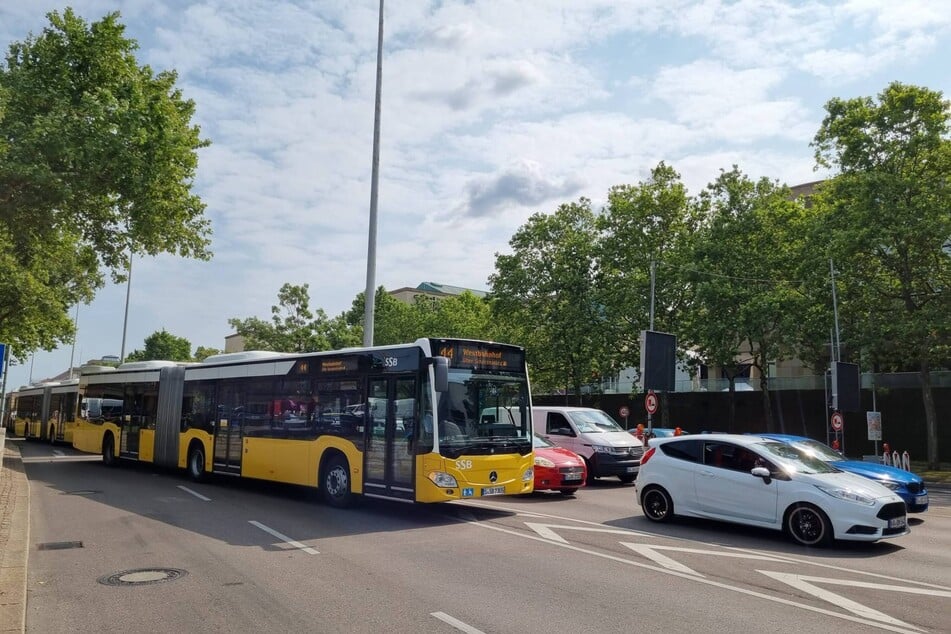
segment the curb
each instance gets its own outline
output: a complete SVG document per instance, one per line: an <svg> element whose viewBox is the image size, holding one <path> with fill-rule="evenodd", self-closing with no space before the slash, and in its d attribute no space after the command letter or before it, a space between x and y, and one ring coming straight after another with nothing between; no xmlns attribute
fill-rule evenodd
<svg viewBox="0 0 951 634"><path fill-rule="evenodd" d="M27 572L30 526L30 497L29 484L23 468L19 447L13 444L5 447L5 430L0 429L0 633L25 633Z"/></svg>

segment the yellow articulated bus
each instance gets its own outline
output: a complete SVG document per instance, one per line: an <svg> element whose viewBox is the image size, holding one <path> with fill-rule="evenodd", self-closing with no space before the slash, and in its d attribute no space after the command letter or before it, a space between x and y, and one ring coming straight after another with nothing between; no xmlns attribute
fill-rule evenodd
<svg viewBox="0 0 951 634"><path fill-rule="evenodd" d="M355 494L411 502L433 502L532 492L534 463L530 414L531 398L523 348L517 346L469 340L425 338L411 344L300 354L249 352L216 355L194 365L160 361L123 364L115 372L81 373L80 394L83 404L109 404L110 414L82 412L72 443L76 449L102 454L106 465L126 458L185 469L194 480L216 473L315 487L332 506L346 506Z"/></svg>
<svg viewBox="0 0 951 634"><path fill-rule="evenodd" d="M50 382L21 387L17 392L16 415L13 425L14 434L30 439L37 439L53 443L58 442L71 443L77 409L78 379L71 379L59 382Z"/></svg>

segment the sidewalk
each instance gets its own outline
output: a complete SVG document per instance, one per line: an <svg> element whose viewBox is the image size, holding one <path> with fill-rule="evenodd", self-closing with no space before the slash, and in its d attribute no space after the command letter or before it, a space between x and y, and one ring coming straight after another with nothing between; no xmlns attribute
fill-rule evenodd
<svg viewBox="0 0 951 634"><path fill-rule="evenodd" d="M28 481L25 475L18 446L6 442L5 430L0 429L0 632L22 634L25 630L27 563L29 544L29 512L30 502Z"/></svg>

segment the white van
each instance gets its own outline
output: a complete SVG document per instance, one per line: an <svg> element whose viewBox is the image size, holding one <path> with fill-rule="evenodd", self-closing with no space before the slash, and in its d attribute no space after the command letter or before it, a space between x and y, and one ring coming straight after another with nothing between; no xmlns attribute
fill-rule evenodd
<svg viewBox="0 0 951 634"><path fill-rule="evenodd" d="M534 431L556 445L570 450L580 455L586 461L589 483L593 478L605 476L617 476L624 484L633 482L639 470L641 458L644 452L643 444L635 436L624 430L608 415L601 410L581 407L533 406L532 413Z"/></svg>

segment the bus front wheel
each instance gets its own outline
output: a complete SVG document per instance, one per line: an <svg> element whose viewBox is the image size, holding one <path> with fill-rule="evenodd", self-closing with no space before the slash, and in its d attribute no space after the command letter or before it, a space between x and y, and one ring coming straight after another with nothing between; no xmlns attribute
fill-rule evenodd
<svg viewBox="0 0 951 634"><path fill-rule="evenodd" d="M332 506L339 508L347 507L352 502L352 496L350 488L350 475L347 461L342 456L333 456L329 460L323 471L320 488L324 499Z"/></svg>

